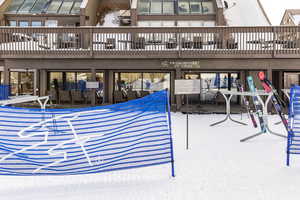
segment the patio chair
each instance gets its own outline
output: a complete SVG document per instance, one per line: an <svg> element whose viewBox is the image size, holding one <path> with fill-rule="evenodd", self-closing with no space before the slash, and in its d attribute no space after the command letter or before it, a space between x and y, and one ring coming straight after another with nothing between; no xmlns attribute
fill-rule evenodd
<svg viewBox="0 0 300 200"><path fill-rule="evenodd" d="M145 38L143 37L139 37L137 38L132 41L131 42L131 49L145 49Z"/></svg>
<svg viewBox="0 0 300 200"><path fill-rule="evenodd" d="M49 92L48 90L49 98L49 99L51 103L55 102L57 104L59 102L58 99L58 92L53 88L51 88Z"/></svg>
<svg viewBox="0 0 300 200"><path fill-rule="evenodd" d="M283 48L287 48L288 49L293 48L297 48L297 44L296 41L292 40L289 40L285 42L283 46Z"/></svg>
<svg viewBox="0 0 300 200"><path fill-rule="evenodd" d="M67 103L71 103L71 98L70 91L66 90L59 90L59 104L63 103L63 102Z"/></svg>
<svg viewBox="0 0 300 200"><path fill-rule="evenodd" d="M232 38L231 39L223 40L218 38L214 41L216 41L216 45L218 49L237 49L238 47L238 43L234 41L236 40Z"/></svg>
<svg viewBox="0 0 300 200"><path fill-rule="evenodd" d="M137 99L138 95L137 96L137 91L128 91L127 94L127 100L132 100Z"/></svg>
<svg viewBox="0 0 300 200"><path fill-rule="evenodd" d="M226 42L226 48L229 49L237 49L238 47L238 43L234 41L236 40L234 39L228 39Z"/></svg>
<svg viewBox="0 0 300 200"><path fill-rule="evenodd" d="M202 49L203 48L203 44L202 37L197 36L193 38L193 48L196 49Z"/></svg>
<svg viewBox="0 0 300 200"><path fill-rule="evenodd" d="M115 49L116 47L116 40L113 38L107 38L105 45L105 49Z"/></svg>
<svg viewBox="0 0 300 200"><path fill-rule="evenodd" d="M122 91L114 91L113 95L114 101L114 103L120 103L125 101L125 99L123 95Z"/></svg>
<svg viewBox="0 0 300 200"><path fill-rule="evenodd" d="M181 44L182 48L184 48L191 49L193 46L193 41L191 41L186 38L182 38Z"/></svg>
<svg viewBox="0 0 300 200"><path fill-rule="evenodd" d="M215 100L215 104L217 105L226 103L225 102L224 96L221 94L222 93L218 91L215 95L214 100Z"/></svg>
<svg viewBox="0 0 300 200"><path fill-rule="evenodd" d="M214 44L214 48L221 49L225 48L224 47L222 37L221 39L219 35L214 35L214 42L213 40Z"/></svg>
<svg viewBox="0 0 300 200"><path fill-rule="evenodd" d="M166 49L173 49L177 48L177 43L176 38L169 38L169 39L166 43Z"/></svg>
<svg viewBox="0 0 300 200"><path fill-rule="evenodd" d="M84 98L83 92L79 90L71 90L71 96L72 104L75 104L77 102L83 103L85 99Z"/></svg>

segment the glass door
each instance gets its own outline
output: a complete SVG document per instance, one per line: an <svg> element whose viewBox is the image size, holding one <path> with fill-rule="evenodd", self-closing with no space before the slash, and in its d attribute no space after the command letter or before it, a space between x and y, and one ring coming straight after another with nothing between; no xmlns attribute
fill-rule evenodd
<svg viewBox="0 0 300 200"><path fill-rule="evenodd" d="M215 99L218 91L227 90L237 90L236 83L235 83L238 78L238 73L234 72L196 72L194 73L186 73L185 75L185 79L201 79L201 94L199 95L190 95L189 98L189 103L192 104L200 104L200 102L206 104L210 104L215 102ZM233 102L237 103L238 101L238 97L234 96L231 102Z"/></svg>
<svg viewBox="0 0 300 200"><path fill-rule="evenodd" d="M34 93L34 72L10 72L10 76L11 94L14 95L33 95Z"/></svg>

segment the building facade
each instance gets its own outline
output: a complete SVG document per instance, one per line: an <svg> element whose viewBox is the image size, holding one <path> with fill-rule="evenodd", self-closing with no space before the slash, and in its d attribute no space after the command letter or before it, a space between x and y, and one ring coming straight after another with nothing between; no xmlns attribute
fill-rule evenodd
<svg viewBox="0 0 300 200"><path fill-rule="evenodd" d="M284 26L295 26L300 25L300 9L287 9L284 14L280 24Z"/></svg>
<svg viewBox="0 0 300 200"><path fill-rule="evenodd" d="M246 1L194 0L133 0L129 1L57 0L49 1L36 12L37 4L46 1L32 0L5 0L0 7L1 24L6 26L0 27L0 61L2 82L11 85L13 94L27 94L50 95L59 103L75 103L81 100L81 90L87 80L99 82L99 88L90 90L85 102L95 104L120 102L140 97L159 90L168 88L171 92L171 102L174 109L179 109L184 103L181 97L174 95L174 79L201 79L202 93L191 98L191 104L215 103L217 91L222 90L236 90L235 80L240 79L245 82L246 76L251 75L255 77L257 72L264 70L277 88L289 88L291 84L299 84L299 75L300 48L298 48L298 26L272 27L259 1L253 0Z"/></svg>

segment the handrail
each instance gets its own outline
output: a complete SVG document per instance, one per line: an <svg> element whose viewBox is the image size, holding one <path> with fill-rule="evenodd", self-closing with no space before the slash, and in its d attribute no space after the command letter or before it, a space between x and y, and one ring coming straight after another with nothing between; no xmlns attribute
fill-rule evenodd
<svg viewBox="0 0 300 200"><path fill-rule="evenodd" d="M245 57L254 56L262 58L283 57L300 57L300 26L258 26L256 27L25 27L0 27L0 58L9 58L14 57L18 58L33 57L43 55L51 57L71 57L88 58L92 57L107 58L121 58L131 56L138 58L167 58L236 57Z"/></svg>

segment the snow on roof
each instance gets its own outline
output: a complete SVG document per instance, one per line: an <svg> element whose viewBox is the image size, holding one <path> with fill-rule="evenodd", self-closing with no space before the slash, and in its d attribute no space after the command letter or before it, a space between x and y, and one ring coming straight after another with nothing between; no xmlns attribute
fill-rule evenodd
<svg viewBox="0 0 300 200"><path fill-rule="evenodd" d="M225 8L224 14L226 19L229 26L269 26L270 24L267 17L266 16L263 9L258 0L226 0L228 3L228 9Z"/></svg>
<svg viewBox="0 0 300 200"><path fill-rule="evenodd" d="M117 27L119 26L118 17L120 13L119 11L115 11L113 12L107 13L104 18L104 22L103 25L100 26L104 27Z"/></svg>
<svg viewBox="0 0 300 200"><path fill-rule="evenodd" d="M292 15L294 23L296 24L294 25L299 25L300 23L300 14L294 14L296 15Z"/></svg>

